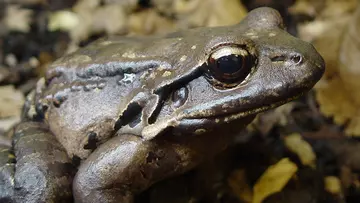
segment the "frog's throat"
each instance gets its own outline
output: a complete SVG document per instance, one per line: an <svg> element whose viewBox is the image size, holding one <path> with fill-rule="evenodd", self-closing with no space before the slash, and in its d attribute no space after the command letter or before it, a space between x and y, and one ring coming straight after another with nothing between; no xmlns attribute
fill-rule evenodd
<svg viewBox="0 0 360 203"><path fill-rule="evenodd" d="M181 123L182 120L203 120L202 122L214 123L214 125L225 123L229 123L232 121L247 117L248 116L255 115L264 111L275 108L298 98L305 93L300 93L300 94L272 104L262 106L245 111L240 112L231 114L226 114L208 117L196 117L183 113L176 117L166 117L163 119L157 121L153 124L146 126L142 131L142 137L147 140L151 140L152 139L165 130L171 127L178 127Z"/></svg>

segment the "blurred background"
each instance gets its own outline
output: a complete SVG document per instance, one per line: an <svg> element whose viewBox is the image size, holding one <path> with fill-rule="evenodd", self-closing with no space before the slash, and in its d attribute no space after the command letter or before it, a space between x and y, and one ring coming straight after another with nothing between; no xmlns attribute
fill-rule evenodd
<svg viewBox="0 0 360 203"><path fill-rule="evenodd" d="M306 41L313 43L326 61L326 72L321 80L310 93L295 101L260 115L254 121L234 142L230 148L213 160L184 175L158 183L137 197L137 202L163 203L170 202L182 203L189 202L248 203L360 203L360 197L360 14L359 0L168 0L0 0L0 141L6 142L14 125L20 121L21 109L27 95L35 86L38 79L43 76L49 64L63 55L86 45L99 38L109 35L143 35L162 34L195 27L209 27L236 24L252 9L262 6L268 6L277 9L283 17L288 32Z"/></svg>

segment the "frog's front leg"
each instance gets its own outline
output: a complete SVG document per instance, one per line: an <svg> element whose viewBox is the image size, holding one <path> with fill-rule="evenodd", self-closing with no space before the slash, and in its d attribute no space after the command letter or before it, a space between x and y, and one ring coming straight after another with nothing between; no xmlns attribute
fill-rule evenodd
<svg viewBox="0 0 360 203"><path fill-rule="evenodd" d="M165 178L183 173L191 169L205 159L211 157L226 147L230 137L215 133L202 136L192 136L178 140L176 138L164 140L164 137L146 141L133 135L123 135L117 136L102 145L88 157L88 158L80 167L74 179L73 186L73 192L76 203L93 203L97 202L110 203L115 202L128 203L133 202L133 195L137 194L151 186L152 184Z"/></svg>
<svg viewBox="0 0 360 203"><path fill-rule="evenodd" d="M57 141L54 135L48 129L46 125L38 122L22 122L14 129L13 147L15 162L15 166L5 162L0 168L7 169L2 171L7 173L2 173L0 178L6 180L12 180L5 183L1 186L8 189L4 192L13 193L10 201L6 194L1 194L2 198L11 202L21 203L24 202L38 203L53 202L72 202L71 184L72 178L72 166L68 157L63 147Z"/></svg>

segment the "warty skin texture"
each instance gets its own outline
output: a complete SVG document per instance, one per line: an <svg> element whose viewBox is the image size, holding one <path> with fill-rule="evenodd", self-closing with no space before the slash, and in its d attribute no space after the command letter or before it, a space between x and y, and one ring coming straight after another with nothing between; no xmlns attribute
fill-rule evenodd
<svg viewBox="0 0 360 203"><path fill-rule="evenodd" d="M107 202L132 202L134 196L160 180L186 172L225 149L235 135L249 123L257 113L276 107L294 99L311 89L324 73L324 62L313 46L290 35L285 31L279 12L269 8L260 8L250 12L242 22L234 26L211 28L200 28L159 36L139 38L108 37L55 61L48 70L45 78L39 81L36 90L29 96L24 109L24 119L15 131L13 150L16 162L1 161L8 147L0 155L0 180L15 180L2 183L1 187L6 188L0 194L0 200L8 198L18 202L47 202L51 201L66 202L73 197L76 203ZM251 59L240 67L248 70L246 78L227 82L222 81L221 72L230 69L211 69L211 56L230 57L227 50L233 50L237 53L244 53L241 59ZM37 190L28 186L31 181L31 174L38 174ZM70 167L71 160L82 160L77 171Z"/></svg>

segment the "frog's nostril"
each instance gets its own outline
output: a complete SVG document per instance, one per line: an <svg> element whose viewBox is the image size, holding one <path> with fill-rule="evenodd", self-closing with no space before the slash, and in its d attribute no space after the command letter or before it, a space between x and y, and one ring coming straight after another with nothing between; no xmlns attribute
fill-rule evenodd
<svg viewBox="0 0 360 203"><path fill-rule="evenodd" d="M300 64L301 63L303 59L302 56L301 56L297 54L292 56L291 56L290 60L294 63L296 64Z"/></svg>
<svg viewBox="0 0 360 203"><path fill-rule="evenodd" d="M286 59L287 58L283 55L279 55L281 56L276 56L271 58L271 61L274 62L284 62Z"/></svg>

